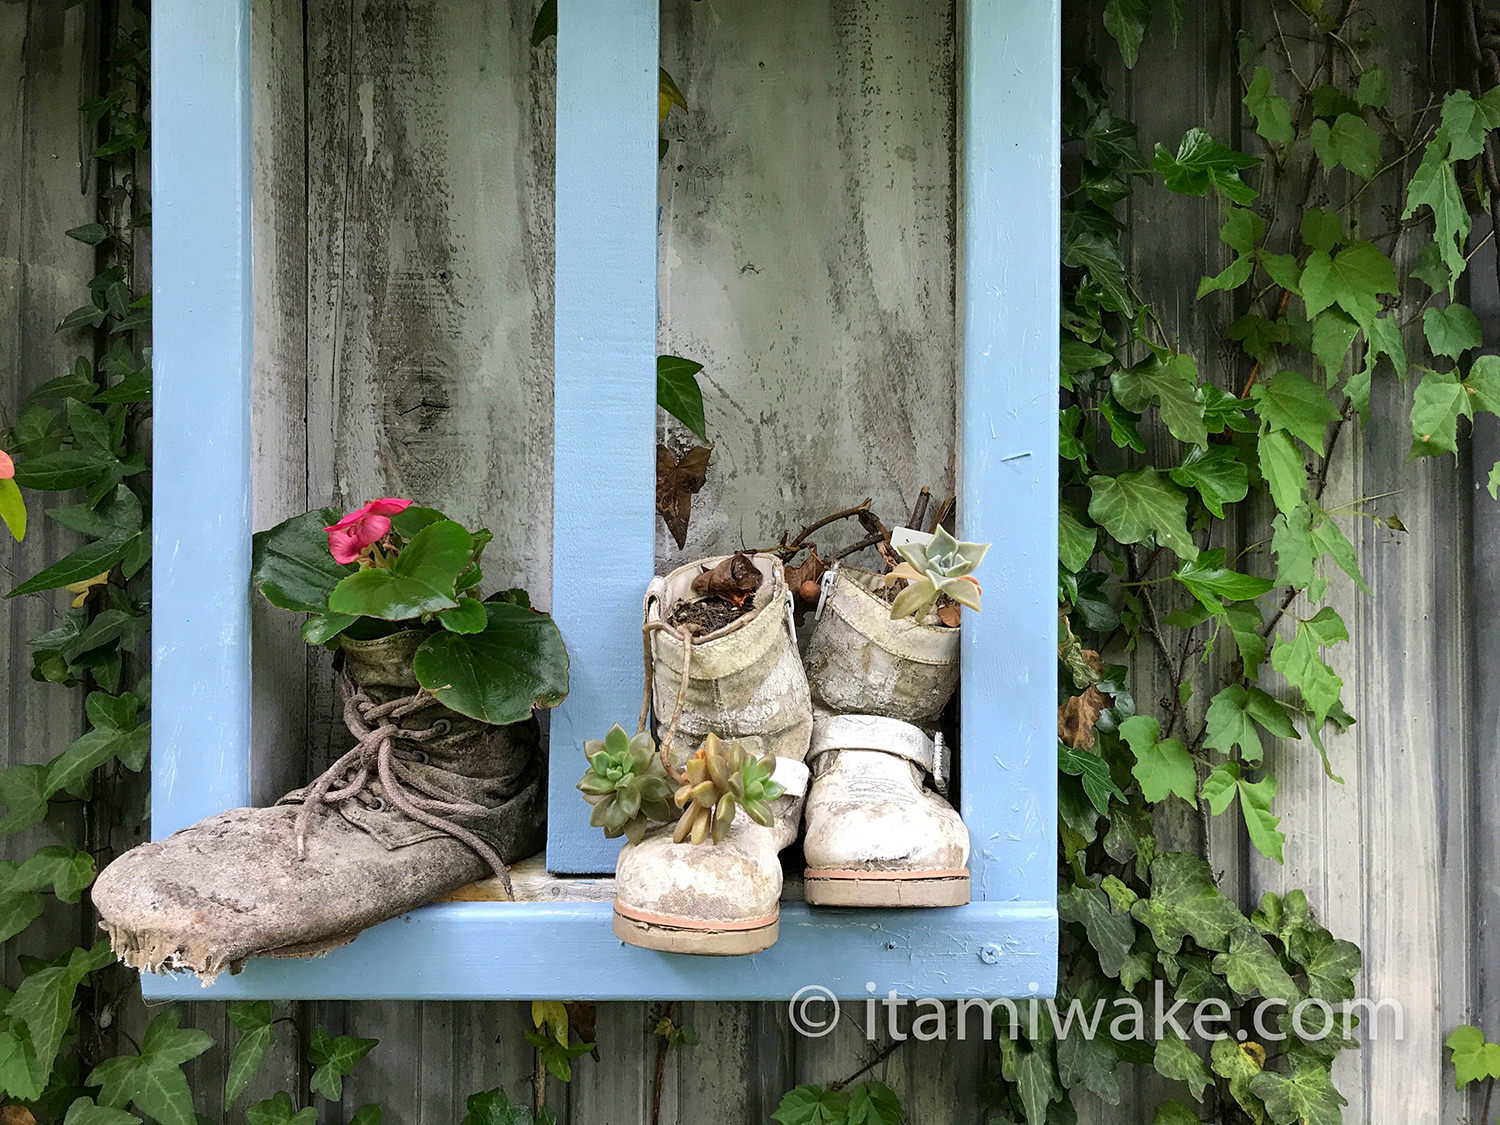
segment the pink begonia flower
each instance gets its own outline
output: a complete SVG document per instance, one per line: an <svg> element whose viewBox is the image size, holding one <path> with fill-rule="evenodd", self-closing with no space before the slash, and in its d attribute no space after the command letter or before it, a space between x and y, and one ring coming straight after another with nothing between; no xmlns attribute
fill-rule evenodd
<svg viewBox="0 0 1500 1125"><path fill-rule="evenodd" d="M391 525L390 516L399 513L411 505L413 501L397 498L382 498L371 501L345 516L335 524L324 528L328 535L330 551L336 562L346 564L354 562L365 548L375 543L389 532Z"/></svg>
<svg viewBox="0 0 1500 1125"><path fill-rule="evenodd" d="M11 479L15 476L15 467L12 458L4 451L0 449L0 480Z"/></svg>

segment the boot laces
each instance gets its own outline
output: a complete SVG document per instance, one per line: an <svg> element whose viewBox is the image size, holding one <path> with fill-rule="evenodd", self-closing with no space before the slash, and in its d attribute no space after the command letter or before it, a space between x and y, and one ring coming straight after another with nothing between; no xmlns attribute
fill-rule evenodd
<svg viewBox="0 0 1500 1125"><path fill-rule="evenodd" d="M514 895L506 866L492 846L453 818L480 816L490 811L484 806L454 794L411 768L411 761L426 759L419 744L446 733L449 726L443 719L425 729L410 729L398 721L440 703L424 690L384 702L375 701L346 674L340 677L346 725L358 740L354 747L338 759L307 789L295 821L298 860L306 858L306 839L314 814L323 815L328 807L337 807L350 800L374 803L368 787L378 778L385 801L411 819L447 834L467 846L488 864L510 897ZM417 749L398 752L397 743L417 744Z"/></svg>

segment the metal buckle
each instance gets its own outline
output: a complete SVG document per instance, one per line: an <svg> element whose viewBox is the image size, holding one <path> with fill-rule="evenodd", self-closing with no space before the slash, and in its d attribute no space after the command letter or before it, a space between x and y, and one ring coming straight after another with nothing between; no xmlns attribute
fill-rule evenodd
<svg viewBox="0 0 1500 1125"><path fill-rule="evenodd" d="M831 593L841 562L835 562L824 574L820 581L820 594L814 616L815 622L821 619L827 599Z"/></svg>

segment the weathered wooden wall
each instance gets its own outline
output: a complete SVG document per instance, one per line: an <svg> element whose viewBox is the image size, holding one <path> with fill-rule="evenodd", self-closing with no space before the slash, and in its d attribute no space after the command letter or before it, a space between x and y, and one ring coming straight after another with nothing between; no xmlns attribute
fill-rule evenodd
<svg viewBox="0 0 1500 1125"><path fill-rule="evenodd" d="M496 529L491 566L549 601L552 47L530 48L531 3L513 0L255 0L256 518L259 526L313 505L391 493L427 498ZM791 7L738 0L663 0L663 57L692 107L669 118L661 182L661 348L704 361L714 468L684 553L659 535L659 563L772 539L782 527L867 495L892 512L921 484L951 486L954 415L954 20L951 5L923 0L814 0ZM1331 928L1366 949L1365 994L1403 1003L1406 1039L1383 1037L1340 1065L1350 1123L1466 1123L1478 1113L1442 1073L1440 1038L1460 1021L1500 1028L1494 811L1500 676L1494 663L1500 511L1477 484L1500 453L1498 428L1484 426L1460 461L1408 466L1396 389L1382 387L1370 430L1341 438L1328 506L1388 491L1411 533L1399 539L1365 521L1351 530L1376 596L1365 600L1336 575L1332 593L1354 636L1337 654L1358 725L1330 748L1345 785L1331 784L1306 746L1275 750L1288 865L1266 865L1226 825L1187 818L1166 828L1176 844L1201 847L1247 906L1264 890L1303 885ZM94 79L98 34L86 12L44 0L0 0L0 174L16 185L0 212L0 401L8 411L71 354L49 331L89 271L90 253L60 232L91 218L94 204L75 107ZM315 1023L383 1041L320 1119L340 1123L368 1100L386 1104L388 1122L452 1125L468 1093L498 1084L523 1096L534 1074L521 1004L289 1004L298 1035L285 1034L250 1092L305 1091L310 1065L297 1045ZM824 1040L794 1035L779 1004L685 1004L675 1013L702 1041L665 1059L660 1121L764 1122L791 1085L846 1077L875 1052L853 1018ZM1190 6L1179 49L1154 35L1135 73L1113 75L1148 148L1200 123L1231 139L1242 133L1234 40L1264 17L1236 0ZM1133 269L1184 345L1235 378L1226 301L1193 302L1197 277L1220 266L1219 217L1206 202L1146 191L1130 207ZM257 623L257 797L269 800L325 762L341 740L323 661L307 653L285 615L263 614ZM574 1125L625 1125L650 1119L660 1004L600 1005L597 1060L579 1059L572 1084L549 1083L548 1100ZM6 762L45 760L77 729L77 699L30 684L24 639L50 620L51 600L13 603L0 636ZM872 1071L897 1089L918 1125L985 1122L980 1091L994 1052L972 1043L905 1045ZM1411 105L1435 64L1425 3L1389 0L1379 8L1398 109ZM1086 1107L1090 1125L1146 1120L1163 1086L1142 1074L1120 1107ZM200 1111L219 1121L225 1054L219 1047L192 1064ZM57 529L40 523L24 554L0 547L10 574L64 548ZM1485 280L1469 298L1491 325L1500 322L1500 298ZM192 1019L219 1037L229 1028L222 1006L198 1004ZM60 910L37 925L58 936L82 931L80 916ZM1143 660L1137 697L1156 698L1164 684ZM1487 250L1475 276L1493 277Z"/></svg>

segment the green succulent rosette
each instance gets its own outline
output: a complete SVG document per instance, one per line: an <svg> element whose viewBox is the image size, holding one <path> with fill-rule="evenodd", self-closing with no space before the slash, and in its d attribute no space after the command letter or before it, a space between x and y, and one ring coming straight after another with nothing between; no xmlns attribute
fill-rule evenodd
<svg viewBox="0 0 1500 1125"><path fill-rule="evenodd" d="M683 810L673 834L674 842L699 844L711 839L715 843L721 842L727 834L740 808L756 823L769 828L773 821L770 804L785 792L784 786L771 779L777 762L773 754L757 758L749 754L737 743L727 743L710 733L702 746L686 763L684 781L674 795L675 804Z"/></svg>
<svg viewBox="0 0 1500 1125"><path fill-rule="evenodd" d="M592 825L603 829L607 839L624 835L632 844L639 843L651 823L663 823L672 819L674 811L671 799L672 788L651 735L644 731L629 737L622 727L616 723L602 740L586 740L583 750L590 766L576 786L593 807L590 821Z"/></svg>
<svg viewBox="0 0 1500 1125"><path fill-rule="evenodd" d="M904 579L908 584L893 600L890 617L895 620L910 616L921 619L943 594L962 605L979 612L981 606L981 592L978 584L970 576L986 555L990 545L958 541L941 525L931 536L916 535L895 548L904 561L887 575L889 581Z"/></svg>

